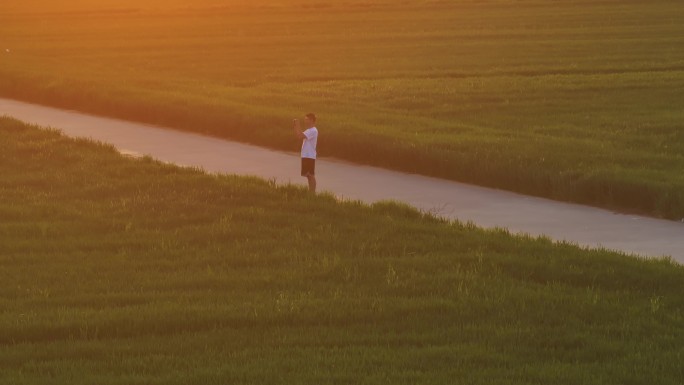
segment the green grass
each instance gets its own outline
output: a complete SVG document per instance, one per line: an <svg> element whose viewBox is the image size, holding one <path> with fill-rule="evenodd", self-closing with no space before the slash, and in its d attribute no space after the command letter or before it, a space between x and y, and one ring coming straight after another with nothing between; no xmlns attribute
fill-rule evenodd
<svg viewBox="0 0 684 385"><path fill-rule="evenodd" d="M296 149L289 127L292 118L314 110L321 118L320 154L548 197L673 218L684 218L684 108L684 6L677 0L603 2L574 0L472 1L399 1L380 0L332 2L313 0L261 1L163 1L154 0L90 1L5 0L0 7L0 95L202 132L282 149Z"/></svg>
<svg viewBox="0 0 684 385"><path fill-rule="evenodd" d="M577 247L442 220L395 203L340 202L330 195L313 195L296 186L277 186L254 178L210 175L197 170L120 156L112 147L61 137L57 132L40 130L7 118L0 120L0 383L13 384L351 384L679 384L684 376L684 298L684 268L667 259L646 260L602 250L583 250Z"/></svg>

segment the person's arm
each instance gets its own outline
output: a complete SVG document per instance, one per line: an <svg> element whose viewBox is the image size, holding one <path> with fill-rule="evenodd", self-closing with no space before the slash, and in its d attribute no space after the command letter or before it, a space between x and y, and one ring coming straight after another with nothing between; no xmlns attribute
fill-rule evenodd
<svg viewBox="0 0 684 385"><path fill-rule="evenodd" d="M301 127L300 122L298 119L294 119L293 122L293 126L295 135L300 139L306 139L306 137L302 131L301 132Z"/></svg>

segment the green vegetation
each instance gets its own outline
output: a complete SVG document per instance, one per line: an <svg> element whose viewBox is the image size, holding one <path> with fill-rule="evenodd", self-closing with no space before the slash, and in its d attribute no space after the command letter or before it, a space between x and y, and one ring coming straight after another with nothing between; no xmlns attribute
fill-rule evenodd
<svg viewBox="0 0 684 385"><path fill-rule="evenodd" d="M123 158L111 147L71 139L0 117L0 383L7 384L325 384L340 383L437 384L679 384L684 376L684 268L667 260L644 260L601 250L582 250L577 247L444 221L392 202L368 206L355 202L337 202L332 196L315 196L296 186L277 186L252 178L213 175L142 159Z"/></svg>
<svg viewBox="0 0 684 385"><path fill-rule="evenodd" d="M676 218L684 217L684 108L684 9L679 1L661 0L612 2L575 0L469 1L400 1L378 0L333 2L320 0L252 1L193 1L127 0L34 1L4 0L0 6L0 95L213 134L282 149L296 148L288 128L293 117L313 109L322 117L321 155L562 199Z"/></svg>

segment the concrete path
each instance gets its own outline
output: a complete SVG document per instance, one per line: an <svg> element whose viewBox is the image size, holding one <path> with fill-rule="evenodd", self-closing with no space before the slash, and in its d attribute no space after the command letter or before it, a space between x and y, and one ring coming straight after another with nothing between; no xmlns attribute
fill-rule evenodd
<svg viewBox="0 0 684 385"><path fill-rule="evenodd" d="M340 197L371 202L390 199L406 202L422 210L426 210L449 218L472 222L483 227L505 227L511 231L539 235L543 234L557 240L567 240L584 246L603 247L646 256L670 256L684 264L684 223L616 213L592 207L565 203L449 181L323 158L317 161L318 191L329 191ZM198 166L209 172L244 174L254 175L279 182L305 184L305 179L299 176L299 156L297 152L286 153L211 137L115 119L105 118L0 98L0 115L8 115L29 123L53 127L72 137L87 137L114 145L123 153L149 155L159 160L189 166ZM325 128L322 126L320 140L325 141Z"/></svg>

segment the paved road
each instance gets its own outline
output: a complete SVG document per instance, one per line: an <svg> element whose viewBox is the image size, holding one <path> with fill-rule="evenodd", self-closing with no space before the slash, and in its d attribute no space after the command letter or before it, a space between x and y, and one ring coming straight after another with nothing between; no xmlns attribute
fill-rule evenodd
<svg viewBox="0 0 684 385"><path fill-rule="evenodd" d="M473 222L482 227L505 227L511 231L539 235L543 234L557 240L567 240L583 246L603 247L646 256L670 256L684 264L684 223L616 213L598 208L560 202L433 178L397 172L330 159L318 159L317 166L319 191L327 190L340 197L371 202L388 199L406 202L422 210L428 210L449 218ZM159 160L189 166L198 166L209 172L255 175L282 183L296 183L304 185L305 180L299 176L299 158L296 152L288 153L175 130L47 107L0 98L0 115L9 115L26 122L60 129L64 134L74 137L86 137L112 144L123 153L149 155ZM325 128L321 127L321 140L325 142Z"/></svg>

